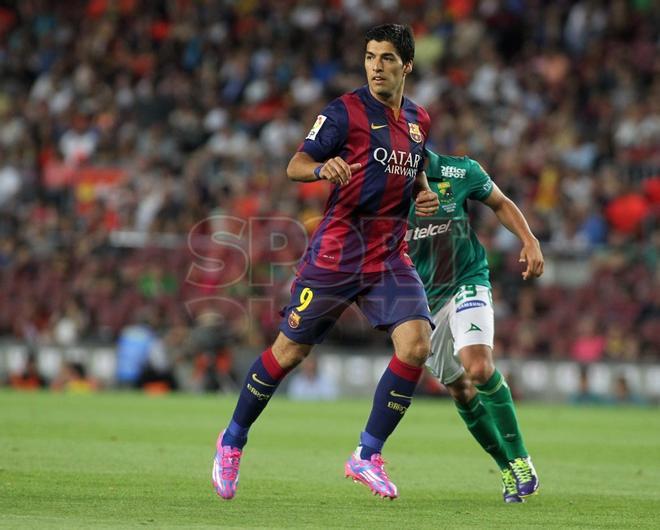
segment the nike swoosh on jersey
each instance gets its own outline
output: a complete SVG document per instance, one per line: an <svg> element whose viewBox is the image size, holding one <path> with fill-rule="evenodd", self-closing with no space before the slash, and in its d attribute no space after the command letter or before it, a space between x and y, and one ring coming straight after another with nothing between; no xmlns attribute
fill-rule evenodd
<svg viewBox="0 0 660 530"><path fill-rule="evenodd" d="M413 396L409 396L401 394L398 393L391 389L390 394L393 398L394 397L402 398L411 400Z"/></svg>
<svg viewBox="0 0 660 530"><path fill-rule="evenodd" d="M262 381L258 378L256 373L253 373L252 375L252 379L259 384L264 386L274 388L276 385L266 383Z"/></svg>
<svg viewBox="0 0 660 530"><path fill-rule="evenodd" d="M377 125L373 123L371 123L371 128L372 130L376 130L387 127L389 125L385 124L381 125Z"/></svg>

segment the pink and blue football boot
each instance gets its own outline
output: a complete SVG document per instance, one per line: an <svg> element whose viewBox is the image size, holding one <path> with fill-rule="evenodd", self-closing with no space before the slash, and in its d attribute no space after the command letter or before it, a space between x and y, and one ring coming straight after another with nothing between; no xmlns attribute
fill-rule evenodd
<svg viewBox="0 0 660 530"><path fill-rule="evenodd" d="M367 486L372 491L374 495L378 495L384 498L394 499L398 497L398 491L396 485L391 482L384 468L384 461L379 453L373 454L369 460L362 460L360 454L361 449L359 446L345 464L345 477L352 478L354 482L359 482Z"/></svg>
<svg viewBox="0 0 660 530"><path fill-rule="evenodd" d="M225 431L223 430L219 435L216 444L216 451L213 464L212 473L212 477L213 485L217 494L223 499L230 500L235 496L238 484L239 476L239 467L242 454L242 450L238 448L229 446L223 446L222 441Z"/></svg>

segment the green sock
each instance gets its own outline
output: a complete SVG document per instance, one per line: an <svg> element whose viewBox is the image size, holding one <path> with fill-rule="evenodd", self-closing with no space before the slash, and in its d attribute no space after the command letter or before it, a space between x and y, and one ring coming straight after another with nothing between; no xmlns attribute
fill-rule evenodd
<svg viewBox="0 0 660 530"><path fill-rule="evenodd" d="M504 442L504 448L509 460L514 460L515 458L528 456L518 424L513 401L509 387L500 372L496 369L490 379L484 385L475 385L478 391L482 402L492 419Z"/></svg>
<svg viewBox="0 0 660 530"><path fill-rule="evenodd" d="M503 446L503 442L499 433L493 421L481 401L478 394L465 406L456 401L454 401L459 414L465 423L469 431L485 451L493 457L500 469L507 468L509 460Z"/></svg>

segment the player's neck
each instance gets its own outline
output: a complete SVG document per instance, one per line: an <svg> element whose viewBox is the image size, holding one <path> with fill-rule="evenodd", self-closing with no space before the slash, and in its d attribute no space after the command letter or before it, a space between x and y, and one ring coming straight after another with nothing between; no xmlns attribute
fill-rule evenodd
<svg viewBox="0 0 660 530"><path fill-rule="evenodd" d="M398 119L400 112L402 104L403 96L403 85L401 89L388 98L384 98L378 95L371 91L371 87L369 90L372 96L375 99L392 110L396 119Z"/></svg>

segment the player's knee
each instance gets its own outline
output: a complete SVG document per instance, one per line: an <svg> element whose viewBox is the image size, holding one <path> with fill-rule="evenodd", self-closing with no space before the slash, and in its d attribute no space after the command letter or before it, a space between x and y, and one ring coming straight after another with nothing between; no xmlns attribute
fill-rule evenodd
<svg viewBox="0 0 660 530"><path fill-rule="evenodd" d="M397 351L397 353L403 361L415 366L423 366L430 353L430 341L422 337L406 345L401 352Z"/></svg>
<svg viewBox="0 0 660 530"><path fill-rule="evenodd" d="M479 344L477 345L472 345L461 348L459 352L459 356L468 376L474 384L485 384L493 374L495 369L492 358L492 349L486 345Z"/></svg>
<svg viewBox="0 0 660 530"><path fill-rule="evenodd" d="M485 384L490 379L494 372L494 363L488 358L479 358L472 361L469 365L465 367L469 377L474 384Z"/></svg>

